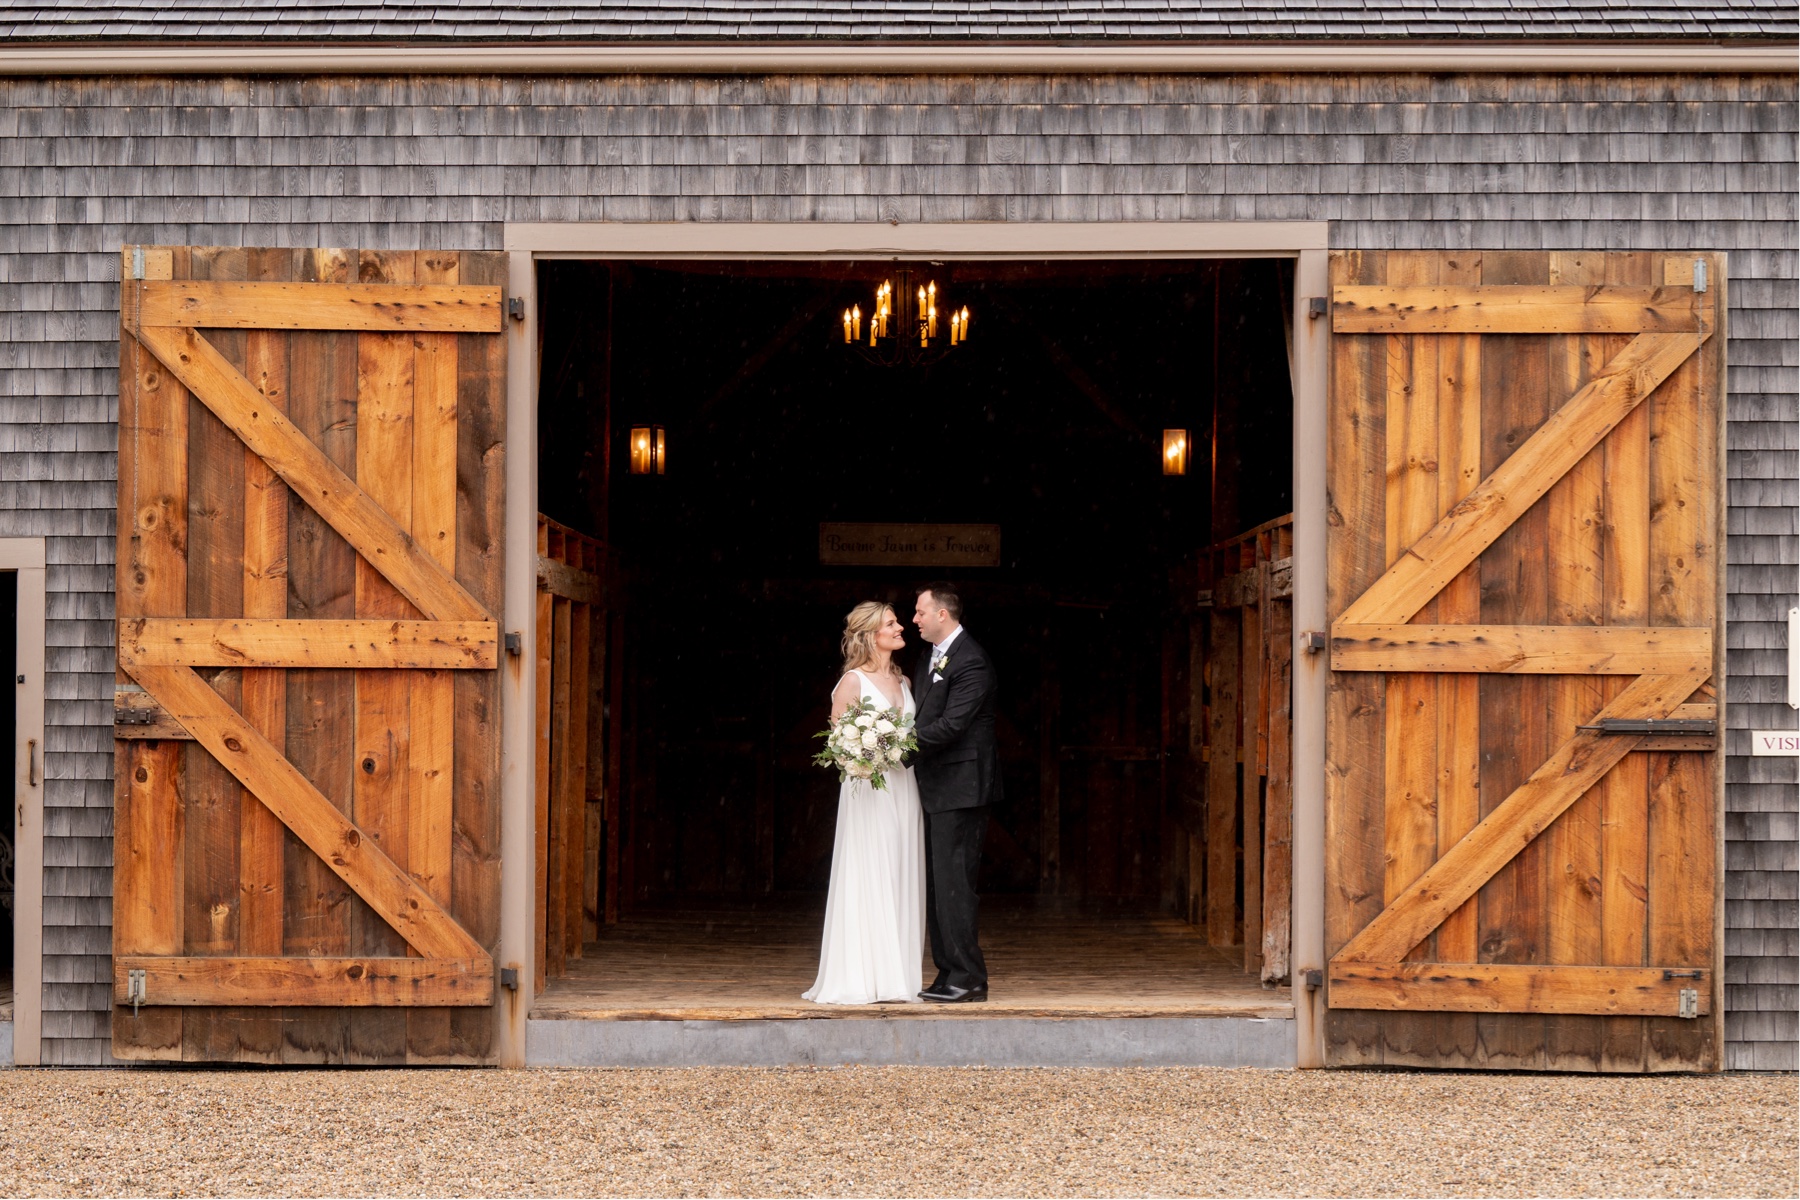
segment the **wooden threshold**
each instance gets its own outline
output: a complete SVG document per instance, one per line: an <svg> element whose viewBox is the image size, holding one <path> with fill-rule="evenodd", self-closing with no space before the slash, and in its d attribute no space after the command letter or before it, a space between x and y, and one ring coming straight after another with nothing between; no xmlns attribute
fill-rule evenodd
<svg viewBox="0 0 1800 1200"><path fill-rule="evenodd" d="M633 915L603 931L536 1000L532 1020L659 1020L750 1021L827 1019L932 1020L1213 1017L1291 1019L1294 1013L1286 989L1265 988L1243 969L1241 948L1209 948L1202 930L1173 917L1136 912L1046 911L1028 902L1001 898L983 904L983 946L989 963L992 999L980 1004L891 1003L857 1006L819 1005L800 999L814 978L822 916L811 901L778 902L757 911L689 910ZM922 974L928 983L934 973L927 953Z"/></svg>

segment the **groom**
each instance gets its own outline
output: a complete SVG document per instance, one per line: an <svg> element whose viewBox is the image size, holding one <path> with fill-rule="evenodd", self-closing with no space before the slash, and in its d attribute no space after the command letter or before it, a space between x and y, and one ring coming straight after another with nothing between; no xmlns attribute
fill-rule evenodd
<svg viewBox="0 0 1800 1200"><path fill-rule="evenodd" d="M995 733L997 681L990 658L961 625L962 603L953 585L936 582L918 592L913 621L929 646L914 670L913 689L917 705L915 732L918 747L915 768L927 833L927 919L937 979L919 995L928 1001L979 1002L988 999L988 974L976 933L979 903L976 888L989 805L1003 798Z"/></svg>

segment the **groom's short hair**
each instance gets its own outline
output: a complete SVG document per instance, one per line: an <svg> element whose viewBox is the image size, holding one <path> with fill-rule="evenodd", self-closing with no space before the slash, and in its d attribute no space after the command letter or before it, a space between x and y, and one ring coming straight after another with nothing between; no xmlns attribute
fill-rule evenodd
<svg viewBox="0 0 1800 1200"><path fill-rule="evenodd" d="M960 622L962 614L962 602L956 587L951 583L940 581L920 586L917 590L918 595L931 594L937 607L947 611L953 620Z"/></svg>

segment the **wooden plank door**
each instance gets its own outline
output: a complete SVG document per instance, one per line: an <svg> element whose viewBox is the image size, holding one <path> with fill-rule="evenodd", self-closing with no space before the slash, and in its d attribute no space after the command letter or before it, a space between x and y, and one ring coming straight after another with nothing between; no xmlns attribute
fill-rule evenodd
<svg viewBox="0 0 1800 1200"><path fill-rule="evenodd" d="M119 475L113 1052L117 1058L273 1062L487 1062L490 1057L499 871L498 624L502 571L504 254L128 247L123 252Z"/></svg>
<svg viewBox="0 0 1800 1200"><path fill-rule="evenodd" d="M1327 1062L1621 1071L1718 1069L1718 753L1720 454L1725 262L1714 254L1385 252L1334 255L1329 542L1330 673L1327 822Z"/></svg>

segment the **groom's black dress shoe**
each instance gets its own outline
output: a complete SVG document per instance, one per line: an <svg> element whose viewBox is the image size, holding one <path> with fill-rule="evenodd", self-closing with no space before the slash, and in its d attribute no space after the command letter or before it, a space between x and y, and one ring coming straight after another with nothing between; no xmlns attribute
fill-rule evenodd
<svg viewBox="0 0 1800 1200"><path fill-rule="evenodd" d="M928 993L943 991L947 983L947 974L940 972L929 986L918 993L920 998L926 998Z"/></svg>
<svg viewBox="0 0 1800 1200"><path fill-rule="evenodd" d="M960 988L946 983L940 986L936 985L921 992L920 998L930 1001L947 1003L968 1002L985 1002L988 998L988 990L985 984L969 988Z"/></svg>

